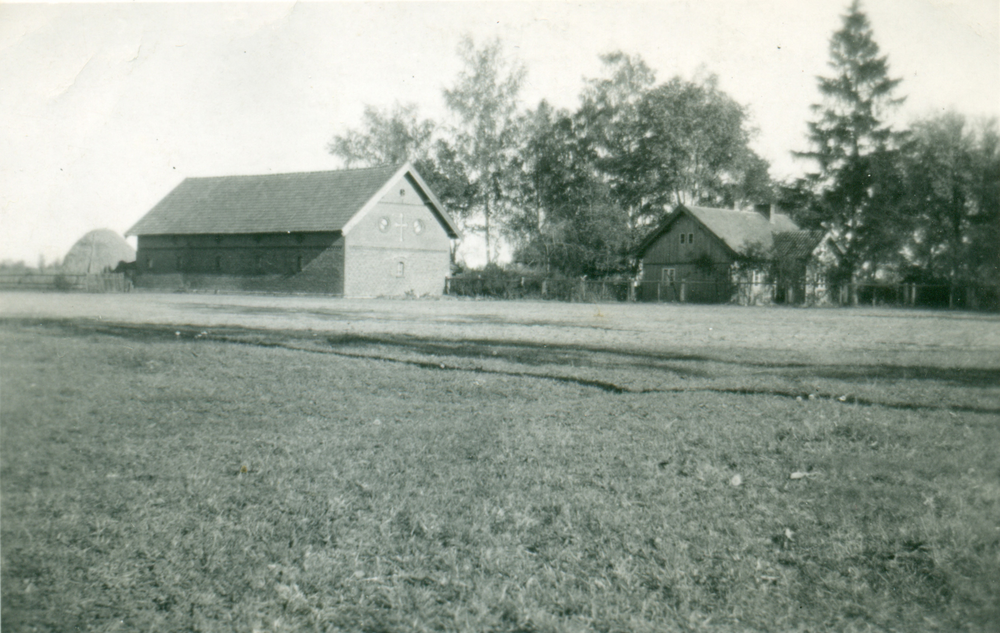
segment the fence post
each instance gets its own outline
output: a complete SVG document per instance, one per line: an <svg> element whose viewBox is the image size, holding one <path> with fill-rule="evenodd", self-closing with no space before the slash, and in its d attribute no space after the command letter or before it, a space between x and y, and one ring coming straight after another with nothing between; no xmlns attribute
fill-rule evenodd
<svg viewBox="0 0 1000 633"><path fill-rule="evenodd" d="M657 282L657 303L661 302L661 282Z"/></svg>
<svg viewBox="0 0 1000 633"><path fill-rule="evenodd" d="M541 292L542 297L545 298L547 295L547 290L548 280L546 279L542 281Z"/></svg>
<svg viewBox="0 0 1000 633"><path fill-rule="evenodd" d="M681 283L680 290L680 302L683 303L686 301L686 285L687 285L686 281L682 281Z"/></svg>

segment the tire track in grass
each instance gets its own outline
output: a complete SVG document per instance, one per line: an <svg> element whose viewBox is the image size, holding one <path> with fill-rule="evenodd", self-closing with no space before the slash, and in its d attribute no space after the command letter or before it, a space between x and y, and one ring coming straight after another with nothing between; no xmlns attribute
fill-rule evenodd
<svg viewBox="0 0 1000 633"><path fill-rule="evenodd" d="M853 395L846 397L787 390L739 387L675 387L635 389L610 382L569 376L561 376L532 372L519 372L489 369L481 367L467 367L380 355L358 354L270 343L261 345L306 352L328 354L346 358L382 361L435 370L497 375L521 378L541 379L599 389L606 392L616 394L713 393L774 396L797 400L824 400L838 402L848 405L878 407L896 410L919 411L956 411L1000 415L1000 408L990 408L967 405L946 405L940 406L910 403L888 403ZM229 340L233 343L255 345L244 341Z"/></svg>
<svg viewBox="0 0 1000 633"><path fill-rule="evenodd" d="M305 332L220 327L200 328L191 325L175 326L156 324L130 325L55 319L18 319L5 322L29 326L54 327L64 330L142 340L179 341L200 340L329 355L350 359L388 362L426 369L546 380L592 388L614 394L717 393L740 395L759 395L801 400L826 400L855 406L878 407L908 411L948 411L1000 415L1000 407L985 407L961 404L936 405L915 403L886 402L855 395L841 396L783 389L742 387L680 387L632 388L609 381L526 371L514 371L473 366L451 365L434 360L424 360L380 354L355 353L320 347L297 345L288 340L308 340L319 344L318 333L307 336ZM342 344L393 345L392 339L331 339L324 334L321 341L330 345ZM601 353L615 354L610 349Z"/></svg>

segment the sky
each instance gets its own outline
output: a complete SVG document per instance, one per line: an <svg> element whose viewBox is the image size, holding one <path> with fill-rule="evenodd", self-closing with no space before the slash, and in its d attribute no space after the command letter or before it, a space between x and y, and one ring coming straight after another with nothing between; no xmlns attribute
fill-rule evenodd
<svg viewBox="0 0 1000 633"><path fill-rule="evenodd" d="M640 55L663 82L676 75L691 79L715 73L721 89L748 108L756 135L752 146L772 164L771 175L782 180L800 174L808 165L792 158L791 151L806 149L806 124L818 99L816 76L828 74L829 38L840 26L849 0L662 0L658 2L402 2L196 3L0 4L0 260L59 260L86 231L105 227L122 234L186 177L330 170L341 166L326 148L332 136L358 126L365 104L388 109L395 102L416 104L422 116L447 122L442 93L459 73L458 42L468 34L479 44L500 37L508 54L528 67L521 106L533 109L542 98L558 107L575 108L585 79L601 76L600 54L617 50ZM952 109L971 117L1000 117L1000 4L993 0L862 0L876 39L907 99L895 116L899 124Z"/></svg>

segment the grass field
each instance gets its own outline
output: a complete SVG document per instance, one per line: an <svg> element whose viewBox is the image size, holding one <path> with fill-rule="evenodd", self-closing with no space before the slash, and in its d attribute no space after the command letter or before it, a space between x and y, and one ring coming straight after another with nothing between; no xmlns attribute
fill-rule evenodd
<svg viewBox="0 0 1000 633"><path fill-rule="evenodd" d="M1000 620L1000 319L990 315L898 311L431 301L356 301L298 298L155 295L6 295L0 297L0 542L2 546L2 626L5 631L406 631L439 630L497 631L994 631Z"/></svg>

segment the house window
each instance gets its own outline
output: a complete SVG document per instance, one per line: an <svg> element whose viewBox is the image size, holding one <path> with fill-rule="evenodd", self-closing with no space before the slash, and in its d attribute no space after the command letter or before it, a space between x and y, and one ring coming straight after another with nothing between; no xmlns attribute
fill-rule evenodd
<svg viewBox="0 0 1000 633"><path fill-rule="evenodd" d="M396 277L403 277L404 275L404 262L400 261L401 262L397 262L396 273Z"/></svg>
<svg viewBox="0 0 1000 633"><path fill-rule="evenodd" d="M661 274L661 281L664 283L674 283L676 278L676 270L673 268L663 268Z"/></svg>
<svg viewBox="0 0 1000 633"><path fill-rule="evenodd" d="M682 233L680 235L680 244L682 245L686 244L685 243L686 234Z"/></svg>
<svg viewBox="0 0 1000 633"><path fill-rule="evenodd" d="M694 235L693 233L689 233L688 236L688 243L689 245L693 244L693 239Z"/></svg>

